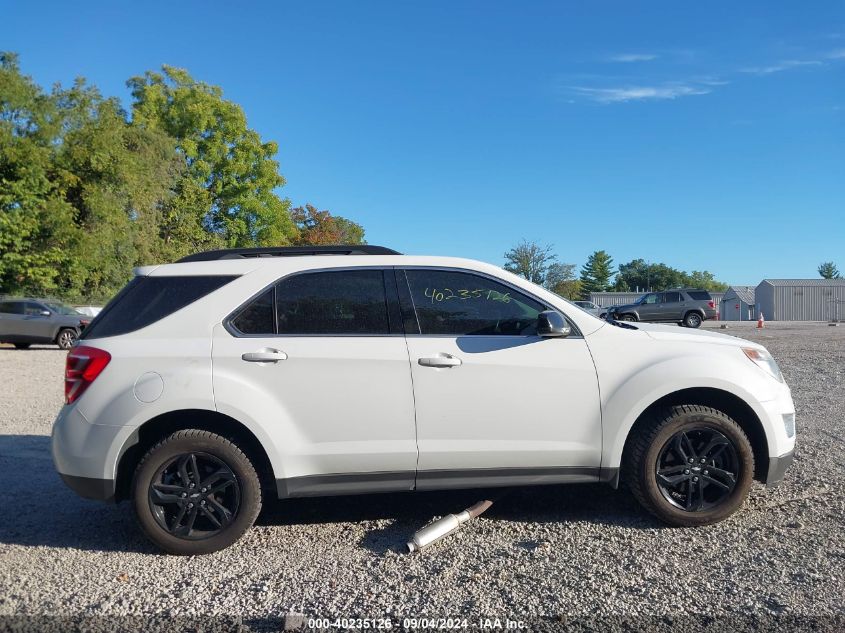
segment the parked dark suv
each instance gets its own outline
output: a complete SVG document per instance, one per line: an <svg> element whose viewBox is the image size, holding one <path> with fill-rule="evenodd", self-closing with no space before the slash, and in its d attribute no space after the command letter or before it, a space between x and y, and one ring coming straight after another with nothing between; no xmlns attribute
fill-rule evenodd
<svg viewBox="0 0 845 633"><path fill-rule="evenodd" d="M715 318L717 314L715 302L709 292L701 289L687 288L683 288L649 293L644 295L633 304L608 307L607 318L622 321L673 322L678 323L687 327L698 328L704 320Z"/></svg>
<svg viewBox="0 0 845 633"><path fill-rule="evenodd" d="M32 344L47 344L54 343L63 349L70 349L83 329L90 323L91 318L57 301L28 298L0 298L0 343L12 343L17 349L26 349Z"/></svg>

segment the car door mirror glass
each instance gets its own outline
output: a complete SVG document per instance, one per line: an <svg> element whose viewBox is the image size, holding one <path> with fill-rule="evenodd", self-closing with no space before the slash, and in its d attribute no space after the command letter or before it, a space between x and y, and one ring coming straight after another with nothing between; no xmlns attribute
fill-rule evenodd
<svg viewBox="0 0 845 633"><path fill-rule="evenodd" d="M44 317L51 316L51 315L50 311L46 310L42 310L39 312L40 316L46 316Z"/></svg>
<svg viewBox="0 0 845 633"><path fill-rule="evenodd" d="M541 312L538 316L537 327L537 334L542 337L565 337L571 335L571 328L567 323L564 317L558 312L551 310Z"/></svg>

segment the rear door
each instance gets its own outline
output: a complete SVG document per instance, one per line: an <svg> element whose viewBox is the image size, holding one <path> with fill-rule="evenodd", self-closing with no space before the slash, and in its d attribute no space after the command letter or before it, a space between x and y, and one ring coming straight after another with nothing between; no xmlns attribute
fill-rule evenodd
<svg viewBox="0 0 845 633"><path fill-rule="evenodd" d="M419 454L417 489L593 480L599 473L601 446L600 406L596 371L585 341L576 331L568 338L543 339L536 334L537 314L549 307L513 287L482 274L454 269L409 268L397 277L403 301L416 407Z"/></svg>
<svg viewBox="0 0 845 633"><path fill-rule="evenodd" d="M18 340L18 337L21 333L21 324L24 314L24 303L20 301L4 301L0 303L0 341L6 341L13 342Z"/></svg>
<svg viewBox="0 0 845 633"><path fill-rule="evenodd" d="M668 321L681 321L683 318L683 305L681 293L676 291L667 291L662 293L661 312L661 320Z"/></svg>
<svg viewBox="0 0 845 633"><path fill-rule="evenodd" d="M285 277L236 312L226 325L215 328L213 344L213 378L215 398L219 410L237 417L244 413L267 433L276 453L278 488L282 497L383 490L410 490L413 486L417 460L412 383L393 270L377 268L351 268L304 272Z"/></svg>

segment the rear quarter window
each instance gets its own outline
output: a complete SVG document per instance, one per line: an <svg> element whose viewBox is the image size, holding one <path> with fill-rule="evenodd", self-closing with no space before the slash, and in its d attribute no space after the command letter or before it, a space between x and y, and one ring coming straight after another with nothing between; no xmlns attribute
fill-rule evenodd
<svg viewBox="0 0 845 633"><path fill-rule="evenodd" d="M708 291L687 291L687 293L691 299L696 300L706 300L708 301L713 299Z"/></svg>
<svg viewBox="0 0 845 633"><path fill-rule="evenodd" d="M150 325L196 301L233 280L235 276L219 276L182 276L136 277L114 297L84 331L83 339L101 338L126 334Z"/></svg>

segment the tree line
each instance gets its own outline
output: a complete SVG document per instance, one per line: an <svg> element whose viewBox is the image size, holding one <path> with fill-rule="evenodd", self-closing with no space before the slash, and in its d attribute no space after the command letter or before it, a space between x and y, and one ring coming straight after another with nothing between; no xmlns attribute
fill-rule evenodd
<svg viewBox="0 0 845 633"><path fill-rule="evenodd" d="M15 53L0 53L0 293L49 295L70 300L104 301L128 281L134 266L172 261L190 253L215 248L364 242L364 230L359 224L308 204L295 208L277 192L285 183L276 158L278 143L263 139L249 126L241 106L224 98L221 88L195 80L187 71L169 66L128 79L131 96L128 111L116 97L104 97L96 87L79 78L68 88L57 85L47 92L21 71Z"/></svg>
<svg viewBox="0 0 845 633"><path fill-rule="evenodd" d="M714 291L725 291L728 285L715 279L714 275L707 271L682 271L661 263L649 263L642 259L636 259L620 265L616 270L612 258L604 249L593 252L576 275L576 264L559 262L552 246L523 241L505 253L505 269L540 285L568 299L589 299L591 293L608 291L633 292L657 291L675 287L694 287Z"/></svg>

